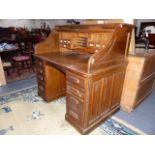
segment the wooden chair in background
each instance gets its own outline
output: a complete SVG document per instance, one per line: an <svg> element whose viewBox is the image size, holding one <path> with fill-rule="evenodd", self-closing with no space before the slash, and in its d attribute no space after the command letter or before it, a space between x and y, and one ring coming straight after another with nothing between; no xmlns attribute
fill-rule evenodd
<svg viewBox="0 0 155 155"><path fill-rule="evenodd" d="M19 55L17 56L12 57L12 60L13 68L17 70L18 75L21 75L21 70L25 69L29 69L29 71L33 71L34 73L34 69L32 60L33 54L33 50L28 46L27 45L25 42L22 42L20 45L21 51Z"/></svg>

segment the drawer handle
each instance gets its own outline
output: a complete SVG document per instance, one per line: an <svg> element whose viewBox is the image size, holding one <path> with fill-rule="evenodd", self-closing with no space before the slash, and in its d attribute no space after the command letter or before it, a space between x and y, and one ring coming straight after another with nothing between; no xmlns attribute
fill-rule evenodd
<svg viewBox="0 0 155 155"><path fill-rule="evenodd" d="M39 70L40 73L43 73L43 70Z"/></svg>
<svg viewBox="0 0 155 155"><path fill-rule="evenodd" d="M75 118L75 119L79 119L78 115L74 112L71 110L69 112L71 116Z"/></svg>
<svg viewBox="0 0 155 155"><path fill-rule="evenodd" d="M82 97L82 95L79 90L78 90L74 88L70 87L70 89L73 91L71 92L75 92L79 97Z"/></svg>
<svg viewBox="0 0 155 155"><path fill-rule="evenodd" d="M42 66L42 62L39 62L39 65Z"/></svg>
<svg viewBox="0 0 155 155"><path fill-rule="evenodd" d="M78 85L80 82L80 80L74 77L69 77L69 79L73 82L77 83Z"/></svg>
<svg viewBox="0 0 155 155"><path fill-rule="evenodd" d="M74 103L78 105L79 103L79 101L73 97L71 95L70 98L73 102L76 102Z"/></svg>
<svg viewBox="0 0 155 155"><path fill-rule="evenodd" d="M43 87L39 85L39 89L42 91L44 91L44 88Z"/></svg>
<svg viewBox="0 0 155 155"><path fill-rule="evenodd" d="M37 67L37 72L42 74L43 72L43 70L42 69L38 69Z"/></svg>
<svg viewBox="0 0 155 155"><path fill-rule="evenodd" d="M81 96L81 92L80 94L79 90L75 90L75 91L80 98Z"/></svg>

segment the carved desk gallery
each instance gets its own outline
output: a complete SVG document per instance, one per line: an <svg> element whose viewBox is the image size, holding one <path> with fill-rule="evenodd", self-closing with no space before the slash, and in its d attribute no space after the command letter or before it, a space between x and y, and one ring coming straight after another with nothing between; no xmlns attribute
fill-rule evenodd
<svg viewBox="0 0 155 155"><path fill-rule="evenodd" d="M127 64L126 57L128 54L129 46L131 38L131 34L133 26L128 24L121 24L116 24L88 25L72 25L56 26L52 31L49 37L43 42L36 45L35 50L36 65L38 84L38 93L44 100L48 102L60 97L66 95L66 112L65 119L69 122L79 131L83 134L85 134L89 132L106 118L114 112L119 109L121 95L125 72Z"/></svg>

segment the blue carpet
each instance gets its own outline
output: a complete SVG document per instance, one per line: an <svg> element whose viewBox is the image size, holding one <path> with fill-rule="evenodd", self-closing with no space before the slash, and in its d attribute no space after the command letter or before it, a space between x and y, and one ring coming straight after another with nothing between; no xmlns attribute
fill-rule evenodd
<svg viewBox="0 0 155 155"><path fill-rule="evenodd" d="M7 107L0 108L0 114L3 113L7 113L12 111L10 107L6 106Z"/></svg>
<svg viewBox="0 0 155 155"><path fill-rule="evenodd" d="M124 111L119 111L115 114L115 118L116 117L127 122L128 123L144 132L145 133L149 135L155 135L155 90L153 90L153 92L138 106L133 112L129 113L123 112Z"/></svg>
<svg viewBox="0 0 155 155"><path fill-rule="evenodd" d="M32 77L34 78L24 79L26 80L21 80L10 83L8 83L8 84L4 86L0 86L0 96L4 94L9 93L16 91L20 91L19 90L34 86L35 85L37 85L37 82L36 77Z"/></svg>
<svg viewBox="0 0 155 155"><path fill-rule="evenodd" d="M107 133L107 134L112 135L138 135L140 134L134 131L122 124L110 118L106 120L99 128Z"/></svg>
<svg viewBox="0 0 155 155"><path fill-rule="evenodd" d="M39 97L38 98L37 91L37 86L33 86L33 87L22 90L21 90L11 93L1 96L0 97L0 105L4 105L9 102L12 101L22 98L27 103L38 103L40 100L42 103L46 103ZM105 132L110 135L137 135L138 133L134 131L122 124L110 118L103 122L103 123L100 127L99 125L100 132L104 134ZM0 134L5 134L9 131L14 129L11 127L6 128L8 129L0 129ZM9 112L12 110L8 107L3 107L2 110L7 113L8 112ZM36 117L36 113L34 113L35 115L35 119ZM39 117L41 114L42 113L39 113ZM65 100L64 101L65 103ZM37 116L38 118L38 115Z"/></svg>

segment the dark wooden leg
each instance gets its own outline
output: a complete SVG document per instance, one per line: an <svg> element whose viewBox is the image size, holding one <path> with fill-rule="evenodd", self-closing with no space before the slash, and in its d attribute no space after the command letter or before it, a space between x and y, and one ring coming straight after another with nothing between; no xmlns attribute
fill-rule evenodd
<svg viewBox="0 0 155 155"><path fill-rule="evenodd" d="M16 62L12 61L12 69L14 73L15 71L15 66L16 68L15 64L15 63Z"/></svg>
<svg viewBox="0 0 155 155"><path fill-rule="evenodd" d="M10 73L10 68L6 68L8 69L6 70L9 77Z"/></svg>
<svg viewBox="0 0 155 155"><path fill-rule="evenodd" d="M21 67L20 64L21 66L20 62L17 62L17 72L20 77L20 71Z"/></svg>

